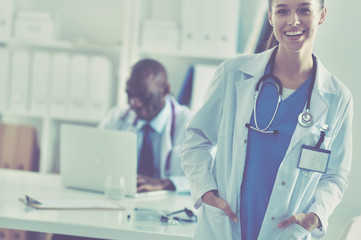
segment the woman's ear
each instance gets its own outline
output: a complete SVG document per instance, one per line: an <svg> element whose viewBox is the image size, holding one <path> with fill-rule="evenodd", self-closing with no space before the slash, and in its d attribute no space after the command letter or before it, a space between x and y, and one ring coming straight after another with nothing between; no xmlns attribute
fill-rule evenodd
<svg viewBox="0 0 361 240"><path fill-rule="evenodd" d="M268 11L268 19L271 26L273 27L272 16L271 10L269 8Z"/></svg>
<svg viewBox="0 0 361 240"><path fill-rule="evenodd" d="M327 12L327 10L325 6L321 11L319 23L319 25L323 24L326 18Z"/></svg>

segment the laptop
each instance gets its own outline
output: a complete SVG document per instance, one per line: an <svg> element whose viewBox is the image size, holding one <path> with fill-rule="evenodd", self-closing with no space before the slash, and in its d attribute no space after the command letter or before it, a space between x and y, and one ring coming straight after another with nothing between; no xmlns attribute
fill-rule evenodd
<svg viewBox="0 0 361 240"><path fill-rule="evenodd" d="M104 185L106 177L110 175L123 177L125 182L126 190L126 196L130 197L141 198L146 197L173 194L173 191L161 190L157 191L137 193L137 137L136 133L124 131L104 129L77 125L63 124L60 130L60 173L63 185L67 187L100 192L104 192Z"/></svg>
<svg viewBox="0 0 361 240"><path fill-rule="evenodd" d="M126 196L135 197L137 192L137 137L135 133L129 132L105 129L76 125L62 124L60 132L60 173L63 184L67 187L75 188L100 192L104 192L104 185L106 176L111 175L124 177L126 188Z"/></svg>

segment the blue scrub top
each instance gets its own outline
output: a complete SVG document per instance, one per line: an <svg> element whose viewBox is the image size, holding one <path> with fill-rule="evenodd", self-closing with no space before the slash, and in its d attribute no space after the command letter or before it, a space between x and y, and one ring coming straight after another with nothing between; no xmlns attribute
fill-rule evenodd
<svg viewBox="0 0 361 240"><path fill-rule="evenodd" d="M263 133L250 129L248 133L248 140L246 160L244 174L241 189L241 218L242 240L253 240L257 239L264 217L279 167L285 155L298 120L298 116L304 109L306 102L309 88L311 81L311 76L298 89L285 100L281 102L277 113L273 122L268 130L278 130L278 134ZM278 90L272 79L266 79L259 94L257 102L257 122L260 129L265 128L269 123L274 113L278 98ZM249 124L255 127L253 113Z"/></svg>

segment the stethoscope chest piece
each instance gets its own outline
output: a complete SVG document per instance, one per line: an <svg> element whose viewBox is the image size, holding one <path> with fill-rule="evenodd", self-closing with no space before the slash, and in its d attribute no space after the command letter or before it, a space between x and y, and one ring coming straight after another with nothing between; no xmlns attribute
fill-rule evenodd
<svg viewBox="0 0 361 240"><path fill-rule="evenodd" d="M313 122L313 117L310 112L306 110L306 111L303 112L299 114L298 119L299 124L303 127L308 127L312 126Z"/></svg>

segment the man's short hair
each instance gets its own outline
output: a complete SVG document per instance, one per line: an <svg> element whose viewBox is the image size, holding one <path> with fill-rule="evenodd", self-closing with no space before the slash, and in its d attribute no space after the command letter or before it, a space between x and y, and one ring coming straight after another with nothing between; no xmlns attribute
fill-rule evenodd
<svg viewBox="0 0 361 240"><path fill-rule="evenodd" d="M149 74L153 73L154 75L163 74L164 74L166 81L167 79L167 74L166 70L162 64L155 60L151 59L143 59L139 61L132 67L132 70L131 75L148 74Z"/></svg>

